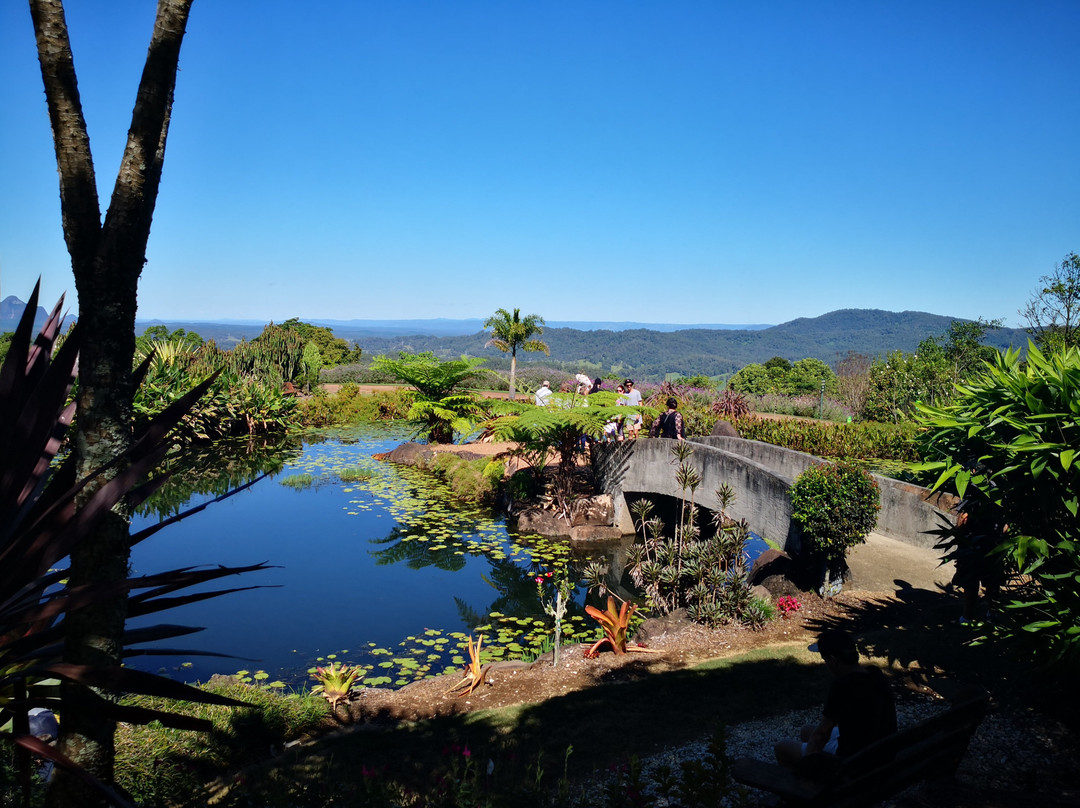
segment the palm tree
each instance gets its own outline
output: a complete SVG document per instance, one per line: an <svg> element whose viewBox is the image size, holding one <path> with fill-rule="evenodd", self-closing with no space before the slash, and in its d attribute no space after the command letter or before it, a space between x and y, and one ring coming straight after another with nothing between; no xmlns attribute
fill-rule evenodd
<svg viewBox="0 0 1080 808"><path fill-rule="evenodd" d="M516 354L518 349L534 352L541 351L550 356L550 350L545 343L535 338L543 333L544 319L535 313L521 318L519 309L515 308L512 314L501 308L484 322L484 328L492 328L492 336L485 346L493 346L504 352L511 353L511 365L509 385L509 395L511 400L515 398Z"/></svg>

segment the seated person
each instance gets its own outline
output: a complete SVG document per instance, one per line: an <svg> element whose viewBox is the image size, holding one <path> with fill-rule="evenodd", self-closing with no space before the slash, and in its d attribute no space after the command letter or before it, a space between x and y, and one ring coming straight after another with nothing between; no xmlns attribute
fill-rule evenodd
<svg viewBox="0 0 1080 808"><path fill-rule="evenodd" d="M878 668L860 666L858 651L852 636L844 631L828 628L809 649L818 653L834 677L824 706L822 719L817 724L803 727L800 740L786 740L776 743L774 749L777 761L782 765L795 768L804 757L822 752L842 758L850 757L873 743L896 732L897 723L894 699L888 681Z"/></svg>

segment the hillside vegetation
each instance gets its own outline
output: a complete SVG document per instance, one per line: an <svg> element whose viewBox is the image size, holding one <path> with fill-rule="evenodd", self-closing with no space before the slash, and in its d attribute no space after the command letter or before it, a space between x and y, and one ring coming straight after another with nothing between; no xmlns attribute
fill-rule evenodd
<svg viewBox="0 0 1080 808"><path fill-rule="evenodd" d="M943 335L955 318L921 312L893 312L849 308L813 318L802 318L761 330L727 330L693 329L666 333L643 329L622 331L546 328L542 337L551 350L550 357L521 356L518 363L538 361L548 364L599 366L622 374L653 378L667 374L716 376L732 373L750 363L763 363L776 355L792 361L814 357L831 365L852 351L874 358L894 351L913 352L924 339ZM505 361L497 349L484 347L489 336L483 331L469 336L366 338L361 342L365 355L430 351L443 359L464 355L488 358L489 366L498 368ZM1028 339L1023 329L988 329L985 343L996 348L1023 347Z"/></svg>

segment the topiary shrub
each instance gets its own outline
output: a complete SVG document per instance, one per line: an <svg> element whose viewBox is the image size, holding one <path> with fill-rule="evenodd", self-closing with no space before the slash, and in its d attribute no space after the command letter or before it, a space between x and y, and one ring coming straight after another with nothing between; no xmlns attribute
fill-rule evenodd
<svg viewBox="0 0 1080 808"><path fill-rule="evenodd" d="M830 580L839 584L846 569L845 557L848 549L862 542L875 526L880 505L880 494L877 484L869 473L849 463L839 462L812 466L801 474L788 492L792 503L792 518L802 528L804 555L822 571L822 594L830 594Z"/></svg>

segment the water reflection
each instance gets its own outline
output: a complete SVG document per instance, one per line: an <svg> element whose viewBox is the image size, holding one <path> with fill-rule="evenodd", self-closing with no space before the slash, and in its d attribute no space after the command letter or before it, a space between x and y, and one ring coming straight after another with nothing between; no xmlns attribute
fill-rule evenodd
<svg viewBox="0 0 1080 808"><path fill-rule="evenodd" d="M301 456L304 444L299 435L289 435L272 439L225 441L209 446L190 447L181 452L168 455L159 467L159 471L170 476L164 485L137 509L138 516L162 520L176 515L202 497L209 495L217 497L239 488L263 475L278 472L288 463Z"/></svg>
<svg viewBox="0 0 1080 808"><path fill-rule="evenodd" d="M198 452L173 460L176 474L158 498L138 515L136 530L267 473L248 489L166 529L134 549L131 562L139 574L198 564L244 564L262 560L276 566L243 582L270 587L184 607L169 615L170 622L208 626L187 646L242 656L243 661L162 656L161 667L187 680L204 680L214 673L233 673L242 668L267 670L269 679L294 684L310 683L305 672L319 660L331 657L369 666L372 682L395 684L454 665L465 637L482 626L489 639L509 646L539 632L538 621L549 622L541 606L534 577L562 557L550 543L510 534L497 514L456 504L443 484L429 474L374 460L370 455L392 449L405 437L391 427L304 434L303 443L250 447L237 454ZM321 484L305 488L282 484L298 475L313 475ZM580 618L585 592L579 586L571 612ZM573 565L582 569L588 556L578 556Z"/></svg>

